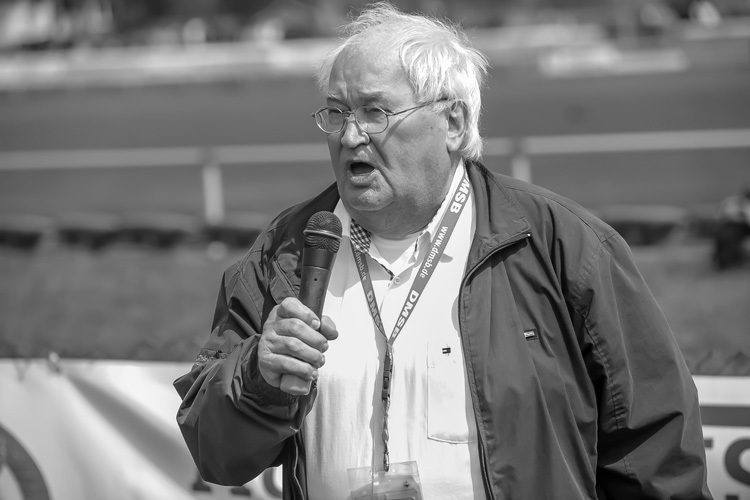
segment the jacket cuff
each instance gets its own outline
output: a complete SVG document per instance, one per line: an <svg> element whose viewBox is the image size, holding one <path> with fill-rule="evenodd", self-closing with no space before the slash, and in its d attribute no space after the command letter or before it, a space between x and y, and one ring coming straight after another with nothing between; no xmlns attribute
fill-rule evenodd
<svg viewBox="0 0 750 500"><path fill-rule="evenodd" d="M262 405L290 406L298 402L300 396L289 394L267 383L258 370L258 366L257 345L251 352L245 372L244 383L245 390L243 391L250 397Z"/></svg>

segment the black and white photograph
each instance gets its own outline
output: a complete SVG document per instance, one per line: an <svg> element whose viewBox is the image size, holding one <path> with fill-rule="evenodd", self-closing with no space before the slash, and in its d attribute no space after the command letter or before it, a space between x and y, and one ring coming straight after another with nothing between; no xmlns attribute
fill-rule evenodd
<svg viewBox="0 0 750 500"><path fill-rule="evenodd" d="M637 500L750 500L750 0L0 0L0 500Z"/></svg>

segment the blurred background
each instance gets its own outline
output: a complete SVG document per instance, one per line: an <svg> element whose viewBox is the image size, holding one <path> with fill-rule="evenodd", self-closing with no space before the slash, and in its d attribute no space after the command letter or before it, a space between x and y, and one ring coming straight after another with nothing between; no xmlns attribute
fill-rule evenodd
<svg viewBox="0 0 750 500"><path fill-rule="evenodd" d="M337 28L365 2L352 0L0 0L0 372L10 377L0 389L0 489L0 498L33 498L2 449L34 450L35 431L24 445L24 418L39 413L39 401L10 410L10 394L31 394L17 366L37 366L42 386L52 374L68 373L76 397L100 410L104 404L111 412L102 425L134 426L129 442L142 442L143 413L122 424L118 404L101 402L123 365L162 370L139 386L129 404L154 405L166 397L169 426L178 403L167 379L185 372L207 337L222 271L243 254L269 219L283 208L311 196L333 182L325 141L309 114L323 103L311 78L316 61L336 44ZM460 22L492 66L483 102L482 132L486 140L485 165L494 171L522 178L574 199L619 230L630 244L639 266L668 318L693 375L721 382L732 402L750 390L750 137L750 0L393 0L403 10L424 12ZM750 498L750 413L743 409L729 420L743 429L743 438L713 430L706 447L722 455L733 448L738 466L727 469L727 498ZM219 495L191 475L188 495ZM80 466L44 483L70 488L70 475L82 475ZM99 498L88 480L68 498ZM143 399L144 386L158 382L162 389ZM181 448L178 436L153 452ZM39 450L36 462L60 463ZM163 498L152 491L144 498Z"/></svg>

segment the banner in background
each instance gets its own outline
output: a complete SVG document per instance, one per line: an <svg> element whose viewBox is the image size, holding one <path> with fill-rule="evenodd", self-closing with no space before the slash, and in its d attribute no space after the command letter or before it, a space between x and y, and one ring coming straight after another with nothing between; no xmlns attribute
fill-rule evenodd
<svg viewBox="0 0 750 500"><path fill-rule="evenodd" d="M171 383L191 368L189 363L63 360L56 363L40 360L1 359L0 364L0 498L4 500L131 500L137 498L152 500L202 500L247 498L269 500L281 498L281 469L270 469L250 483L234 488L216 486L201 480L176 424L175 416L180 400ZM705 443L709 469L709 484L716 500L750 500L750 377L695 377L701 401Z"/></svg>
<svg viewBox="0 0 750 500"><path fill-rule="evenodd" d="M272 469L250 483L238 488L219 487L202 481L179 431L175 418L180 399L171 383L190 369L190 363L170 363L64 360L54 364L41 360L5 360L0 361L0 500L201 500L250 498L264 500L281 498L280 470Z"/></svg>
<svg viewBox="0 0 750 500"><path fill-rule="evenodd" d="M705 448L708 466L708 483L715 500L750 500L750 377L707 377L695 376L694 380L698 389L701 411Z"/></svg>

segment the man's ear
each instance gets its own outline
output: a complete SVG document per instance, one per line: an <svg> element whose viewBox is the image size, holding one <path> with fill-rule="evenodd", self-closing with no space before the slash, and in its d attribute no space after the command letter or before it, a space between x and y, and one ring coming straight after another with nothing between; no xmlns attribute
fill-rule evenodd
<svg viewBox="0 0 750 500"><path fill-rule="evenodd" d="M460 148L463 142L464 136L466 132L466 111L465 107L460 101L454 103L446 109L448 124L446 139L447 150L450 152L457 152Z"/></svg>

